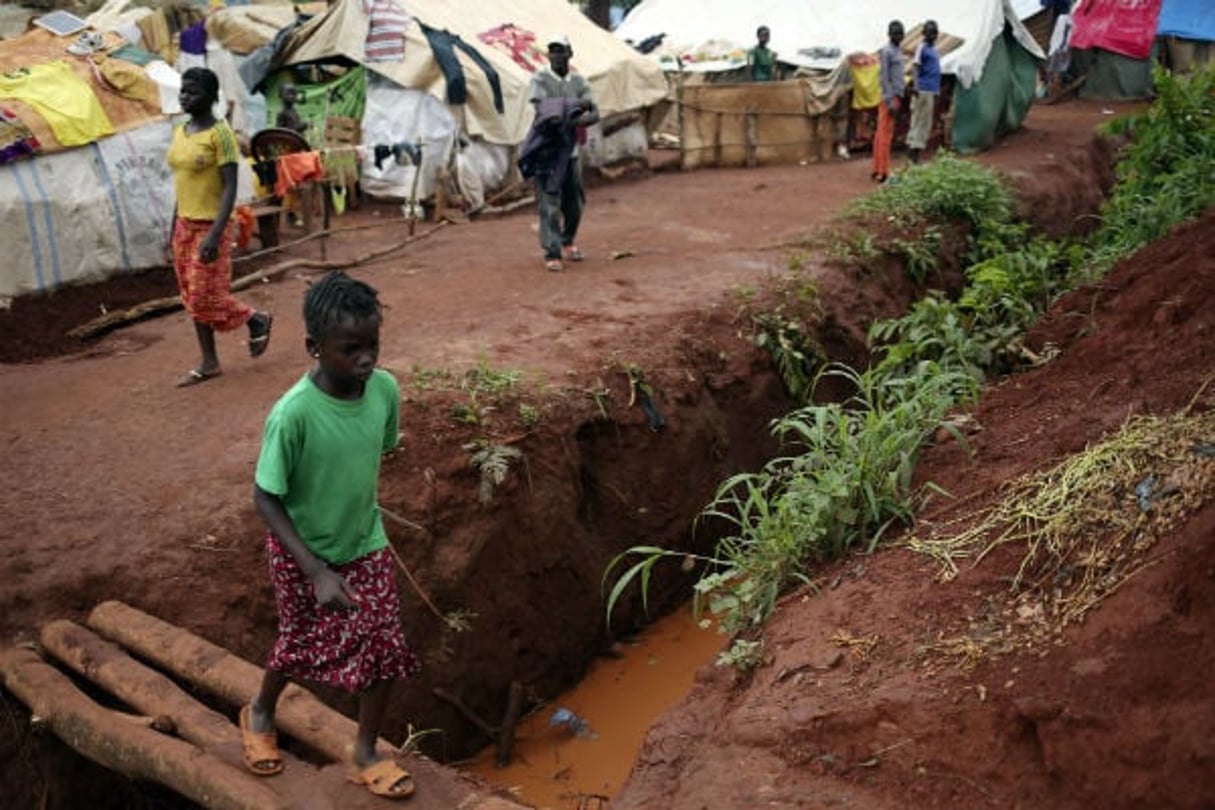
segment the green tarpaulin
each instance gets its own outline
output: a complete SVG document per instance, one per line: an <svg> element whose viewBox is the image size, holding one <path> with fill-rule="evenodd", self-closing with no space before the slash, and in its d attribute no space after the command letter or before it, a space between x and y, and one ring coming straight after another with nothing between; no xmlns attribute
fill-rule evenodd
<svg viewBox="0 0 1215 810"><path fill-rule="evenodd" d="M361 66L355 66L339 77L319 83L311 83L304 81L302 76L293 76L294 71L280 71L267 81L266 94L267 126L272 127L282 106L278 91L284 83L293 83L297 88L297 101L295 106L303 121L310 124L304 135L313 146L320 146L324 131L326 118L343 117L361 121L366 103L366 70ZM313 68L301 67L298 72L303 73Z"/></svg>
<svg viewBox="0 0 1215 810"><path fill-rule="evenodd" d="M1152 59L1135 59L1102 49L1072 50L1070 72L1075 75L1085 75L1085 80L1079 91L1079 97L1116 100L1139 99L1149 96L1153 87L1151 73Z"/></svg>
<svg viewBox="0 0 1215 810"><path fill-rule="evenodd" d="M953 148L962 153L981 151L993 145L999 136L1020 126L1033 100L1037 77L1037 59L1017 42L1006 27L1004 33L995 40L979 81L967 88L958 87L954 99L955 106L952 139Z"/></svg>

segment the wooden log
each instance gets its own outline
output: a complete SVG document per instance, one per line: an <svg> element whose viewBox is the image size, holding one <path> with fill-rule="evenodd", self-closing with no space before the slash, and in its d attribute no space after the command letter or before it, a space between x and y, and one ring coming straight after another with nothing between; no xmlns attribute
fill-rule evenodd
<svg viewBox="0 0 1215 810"><path fill-rule="evenodd" d="M234 293L258 283L274 279L295 268L330 270L349 268L374 260L430 235L446 225L449 221L443 221L425 232L412 236L386 247L373 250L352 260L343 262L300 259L292 259L252 273L233 281L230 288ZM121 326L151 315L180 309L182 305L179 296L169 296L148 301L125 310L115 310L72 329L66 333L68 337L81 340L91 338ZM328 232L320 232L317 236L323 236Z"/></svg>
<svg viewBox="0 0 1215 810"><path fill-rule="evenodd" d="M247 703L260 687L264 670L184 630L120 602L111 601L99 604L90 614L86 624L104 636L208 692L237 706ZM276 712L276 723L282 731L306 743L338 763L350 761L357 727L355 722L330 708L302 688L292 684L284 690Z"/></svg>
<svg viewBox="0 0 1215 810"><path fill-rule="evenodd" d="M127 715L100 707L77 689L68 678L29 649L13 648L0 655L0 671L5 687L29 707L33 715L76 751L99 764L133 778L161 783L192 801L217 810L265 810L287 807L267 785L187 743L130 721Z"/></svg>
<svg viewBox="0 0 1215 810"><path fill-rule="evenodd" d="M39 639L46 650L73 670L99 685L131 707L147 715L169 717L178 735L205 750L240 745L239 731L226 717L205 707L192 698L167 677L135 661L121 649L87 629L67 620L58 620L43 626Z"/></svg>
<svg viewBox="0 0 1215 810"><path fill-rule="evenodd" d="M44 625L40 635L41 644L54 657L136 710L153 717L153 728L165 728L237 769L243 768L241 735L238 726L223 715L198 702L168 677L130 657L123 649L73 622L61 620ZM317 810L336 807L324 794L331 792L334 778L327 779L318 769L284 751L279 750L291 778L274 781L273 787L291 807L309 807Z"/></svg>
<svg viewBox="0 0 1215 810"><path fill-rule="evenodd" d="M122 603L115 601L101 603L89 614L88 626L156 665L173 672L199 688L238 706L248 701L260 686L263 670L192 634ZM341 765L327 766L322 772L337 769L344 773L351 756L357 724L323 704L314 696L293 684L284 689L276 714L276 724L283 733L300 740ZM420 788L411 803L421 809L456 808L470 810L518 810L522 805L476 791L466 779L422 756L412 753L400 756ZM347 797L341 806L355 808L364 806ZM394 748L388 741L380 740L382 749ZM376 808L384 806L383 800L374 799ZM305 804L297 801L292 808L304 808Z"/></svg>

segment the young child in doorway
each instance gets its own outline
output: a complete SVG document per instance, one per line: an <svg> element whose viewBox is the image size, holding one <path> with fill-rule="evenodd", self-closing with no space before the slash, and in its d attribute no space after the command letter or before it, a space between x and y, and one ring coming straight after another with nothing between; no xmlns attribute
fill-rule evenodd
<svg viewBox="0 0 1215 810"><path fill-rule="evenodd" d="M276 118L276 127L285 128L301 133L305 132L309 127L308 123L303 120L295 106L298 96L297 88L292 84L287 83L280 86L279 97L283 105Z"/></svg>
<svg viewBox="0 0 1215 810"><path fill-rule="evenodd" d="M279 96L282 106L276 117L276 127L291 130L302 135L308 130L309 124L303 120L295 105L298 99L298 91L295 85L286 82L279 88ZM302 221L298 212L298 196L292 191L288 191L283 198L283 206L286 210L288 221L294 226L302 225Z"/></svg>
<svg viewBox="0 0 1215 810"><path fill-rule="evenodd" d="M275 735L274 718L278 698L290 680L301 679L339 687L359 695L358 726L353 752L354 780L381 797L402 798L415 791L410 774L375 748L393 681L416 674L420 663L403 638L391 555L377 502L377 486L382 455L398 442L400 392L393 375L376 367L382 313L375 289L340 272L331 273L312 287L305 297L306 348L317 364L277 401L267 418L255 475L254 504L270 530L266 543L279 617L278 634L269 656L260 692L240 713L246 765L257 776L271 776L284 770Z"/></svg>
<svg viewBox="0 0 1215 810"><path fill-rule="evenodd" d="M757 44L747 51L747 66L748 78L752 81L774 81L778 79L776 60L776 53L767 46L770 40L770 29L766 26L759 26L756 33Z"/></svg>

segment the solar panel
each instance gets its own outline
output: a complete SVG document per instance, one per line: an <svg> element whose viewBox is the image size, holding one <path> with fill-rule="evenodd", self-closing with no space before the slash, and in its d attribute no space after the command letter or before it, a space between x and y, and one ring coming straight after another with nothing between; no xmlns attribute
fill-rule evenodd
<svg viewBox="0 0 1215 810"><path fill-rule="evenodd" d="M69 12L58 10L34 19L34 24L47 30L59 36L69 36L88 27L88 25L84 20Z"/></svg>

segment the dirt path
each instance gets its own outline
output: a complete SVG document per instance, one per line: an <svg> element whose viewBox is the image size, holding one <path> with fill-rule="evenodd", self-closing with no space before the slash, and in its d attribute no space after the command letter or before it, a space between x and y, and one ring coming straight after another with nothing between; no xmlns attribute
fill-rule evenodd
<svg viewBox="0 0 1215 810"><path fill-rule="evenodd" d="M0 445L6 452L0 467L0 540L7 551L0 563L0 632L7 642L28 639L41 620L79 616L103 598L128 599L150 608L160 605L198 633L236 648L256 649L267 630L249 627L250 593L265 586L256 557L233 546L258 530L248 498L262 421L269 406L306 368L299 307L305 282L296 276L246 293L248 302L276 313L274 340L265 356L253 362L235 337L219 342L225 376L196 388L177 390L171 384L196 358L190 326L180 313L115 332L74 356L0 366ZM469 225L450 226L403 251L354 272L379 288L387 308L381 364L402 376L415 367L461 372L481 362L554 381L636 357L659 357L672 347L638 342L721 302L723 292L750 287L789 264L789 250L779 248L809 233L855 196L870 191L867 160L825 165L659 175L592 188L582 240L590 260L559 276L542 271L531 211ZM1063 195L1093 192L1070 181L1066 153L1090 141L1092 127L1108 117L1100 105L1077 103L1033 109L1026 127L981 159ZM404 236L404 225L344 235L329 242L329 257L351 257ZM389 217L394 209L370 206L358 218ZM317 257L314 243L291 254ZM1051 166L1031 179L1026 167ZM1 316L0 335L15 324Z"/></svg>
<svg viewBox="0 0 1215 810"><path fill-rule="evenodd" d="M221 532L229 518L246 514L262 421L270 405L307 367L299 309L305 283L297 276L247 292L245 301L277 314L272 344L256 363L247 357L239 337L219 336L224 376L203 386L176 390L172 383L197 360L190 325L181 312L113 333L74 357L0 367L0 398L5 402L0 438L7 459L0 467L0 510L9 517L0 531L12 552L1 565L0 632L19 640L44 616L83 609L96 599L121 598L133 579L184 581L182 547ZM630 345L635 326L693 310L736 285L752 285L787 261L784 251L764 249L805 235L852 197L869 190L866 166L859 160L848 164L655 176L592 189L582 241L590 260L559 276L542 270L532 212L453 227L355 272L380 290L387 310L380 364L402 375L417 367L460 372L481 362L559 379L568 371L592 369ZM328 245L330 259L350 258L405 237L405 224L343 235ZM360 211L362 219L397 214L392 206ZM314 243L294 249L293 255L320 257ZM611 262L612 251L628 251L630 257Z"/></svg>

